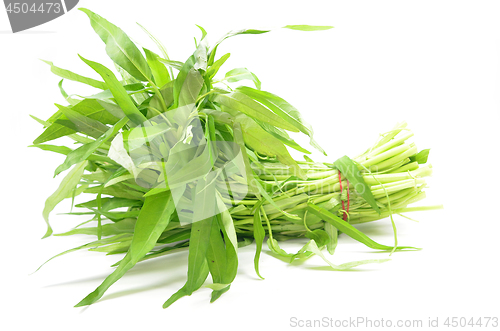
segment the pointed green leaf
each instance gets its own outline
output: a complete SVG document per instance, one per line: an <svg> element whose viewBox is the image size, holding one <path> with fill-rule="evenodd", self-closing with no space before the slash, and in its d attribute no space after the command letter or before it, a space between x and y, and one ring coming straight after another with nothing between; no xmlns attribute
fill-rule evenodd
<svg viewBox="0 0 500 331"><path fill-rule="evenodd" d="M218 215L212 224L212 229L209 247L207 251L207 259L210 272L214 283L228 284L223 288L215 289L212 293L211 302L213 302L229 289L230 285L236 276L238 264L237 248L238 248L237 238L232 217L229 211L225 210ZM226 209L218 193L217 198L218 210Z"/></svg>
<svg viewBox="0 0 500 331"><path fill-rule="evenodd" d="M74 150L66 146L59 146L44 144L34 144L27 147L36 147L42 150L46 151L50 151L61 154L66 155L67 155Z"/></svg>
<svg viewBox="0 0 500 331"><path fill-rule="evenodd" d="M261 104L244 94L236 91L228 94L218 94L215 100L216 101L225 106L243 113L251 117L280 128L294 132L299 132L299 130L294 126L290 124Z"/></svg>
<svg viewBox="0 0 500 331"><path fill-rule="evenodd" d="M252 80L258 90L260 90L261 86L261 82L260 81L255 74L251 72L246 68L235 68L226 73L225 78L228 82L237 82L243 80Z"/></svg>
<svg viewBox="0 0 500 331"><path fill-rule="evenodd" d="M313 140L313 129L302 117L298 110L282 98L269 92L257 90L246 86L241 86L236 89L243 93L269 108L269 109L302 132L310 137L310 144L323 154L326 155L325 151Z"/></svg>
<svg viewBox="0 0 500 331"><path fill-rule="evenodd" d="M107 224L102 225L102 236L109 236L126 233L133 234L136 220L132 218L126 218L118 222ZM98 231L98 227L81 227L62 233L54 234L54 236L66 236L78 234L93 235L97 235Z"/></svg>
<svg viewBox="0 0 500 331"><path fill-rule="evenodd" d="M305 149L293 140L288 134L285 130L276 127L264 122L256 120L256 121L263 129L274 137L278 139L286 145L306 154L311 154L311 152Z"/></svg>
<svg viewBox="0 0 500 331"><path fill-rule="evenodd" d="M254 268L257 275L262 279L264 279L260 273L259 266L259 261L263 243L265 236L265 231L263 226L261 217L260 208L264 200L261 200L256 206L256 211L253 218L253 234L256 244L256 250L254 258Z"/></svg>
<svg viewBox="0 0 500 331"><path fill-rule="evenodd" d="M193 55L191 55L182 66L175 80L175 82L173 88L174 104L173 109L178 108L180 99L179 101L181 91L183 88L184 83L189 73L193 67L195 63L195 59Z"/></svg>
<svg viewBox="0 0 500 331"><path fill-rule="evenodd" d="M285 28L294 30L305 31L317 31L328 30L334 28L333 26L323 26L305 25L287 25L282 28Z"/></svg>
<svg viewBox="0 0 500 331"><path fill-rule="evenodd" d="M330 262L323 254L314 240L310 240L297 254L312 253L317 255L321 257L333 270L338 271L344 271L349 270L355 267L362 265L374 263L382 263L390 261L390 259L374 259L355 261L344 263L340 265L336 265Z"/></svg>
<svg viewBox="0 0 500 331"><path fill-rule="evenodd" d="M162 87L171 80L170 76L167 69L163 63L158 60L159 56L155 53L149 50L150 49L143 48L146 55L146 57L149 67L151 68L155 83L158 87Z"/></svg>
<svg viewBox="0 0 500 331"><path fill-rule="evenodd" d="M100 245L106 245L123 240L126 240L129 236L130 238L130 234L120 234L112 237L99 240L95 241L67 250L52 257L46 261L35 270L34 272L36 272L47 263L57 257L76 251L89 248L96 247Z"/></svg>
<svg viewBox="0 0 500 331"><path fill-rule="evenodd" d="M219 59L212 64L208 69L206 75L209 79L211 79L216 75L220 68L230 56L230 53L228 53L224 55Z"/></svg>
<svg viewBox="0 0 500 331"><path fill-rule="evenodd" d="M207 258L208 266L212 279L213 283L223 283L223 280L227 271L227 265L226 250L219 226L217 222L213 220L212 224L209 243L207 250ZM212 295L213 298L216 291L215 289Z"/></svg>
<svg viewBox="0 0 500 331"><path fill-rule="evenodd" d="M69 153L63 164L60 165L55 171L55 176L64 171L68 169L73 165L89 158L89 156L93 153L111 138L115 136L118 132L129 120L127 117L123 118L111 128L110 128L102 135L94 141L90 143L83 145Z"/></svg>
<svg viewBox="0 0 500 331"><path fill-rule="evenodd" d="M57 123L53 123L48 127L46 128L44 132L33 141L34 144L39 144L53 140L58 138L76 133L76 131L63 125Z"/></svg>
<svg viewBox="0 0 500 331"><path fill-rule="evenodd" d="M329 240L327 244L327 249L330 254L333 255L337 246L338 242L338 230L330 223L326 222L324 226L324 228L325 232L329 235Z"/></svg>
<svg viewBox="0 0 500 331"><path fill-rule="evenodd" d="M350 237L362 243L371 248L375 249L384 250L388 250L392 251L395 247L380 244L374 241L367 236L359 230L354 227L350 224L337 216L331 213L327 210L311 203L308 203L308 211L319 217L327 222L332 224L336 228ZM395 250L411 249L415 250L419 248L407 246L398 246Z"/></svg>
<svg viewBox="0 0 500 331"><path fill-rule="evenodd" d="M200 288L203 284L208 275L209 271L206 256L210 240L210 236L213 219L213 217L201 221L195 222L192 225L189 248L188 263L188 274L186 283L180 290L175 293L163 304L163 308L166 308L182 297L191 295L196 290Z"/></svg>
<svg viewBox="0 0 500 331"><path fill-rule="evenodd" d="M316 230L306 232L305 236L308 238L313 239L318 246L320 247L324 246L328 244L330 240L328 233L323 230L319 229L314 229Z"/></svg>
<svg viewBox="0 0 500 331"><path fill-rule="evenodd" d="M135 226L134 233L130 247L126 255L112 274L110 274L98 288L87 296L76 305L77 307L89 305L100 299L108 288L125 274L130 269L154 247L158 239L169 223L175 210L174 203L170 192L164 192L162 193L148 197L145 201L138 218Z"/></svg>
<svg viewBox="0 0 500 331"><path fill-rule="evenodd" d="M80 58L97 72L104 80L108 86L117 103L121 108L126 115L131 121L137 125L139 125L148 119L137 109L137 108L123 86L117 79L115 75L107 68L101 64L88 60L87 60L80 56Z"/></svg>
<svg viewBox="0 0 500 331"><path fill-rule="evenodd" d="M410 161L413 162L418 162L418 164L425 164L427 161L430 150L431 149L424 149L417 154L411 157L410 156Z"/></svg>
<svg viewBox="0 0 500 331"><path fill-rule="evenodd" d="M160 62L165 64L171 68L173 68L180 71L182 68L184 64L183 62L171 60L160 58L157 59L160 61Z"/></svg>
<svg viewBox="0 0 500 331"><path fill-rule="evenodd" d="M115 124L118 120L118 118L114 116L105 109L97 100L89 99L84 99L69 107L67 107L82 115L98 121L104 124ZM39 137L35 139L34 144L38 144L56 139L68 135L74 134L76 131L63 125L56 123L51 123ZM52 121L61 120L67 122L68 118L60 110L50 118Z"/></svg>
<svg viewBox="0 0 500 331"><path fill-rule="evenodd" d="M43 60L41 60L51 66L51 72L63 78L74 81L86 84L93 87L104 90L108 89L106 83L91 78L85 77L67 70L55 66L52 62Z"/></svg>
<svg viewBox="0 0 500 331"><path fill-rule="evenodd" d="M356 164L347 156L343 156L334 162L335 167L345 176L354 187L357 193L359 193L376 212L380 215L380 209L369 187L364 180Z"/></svg>
<svg viewBox="0 0 500 331"><path fill-rule="evenodd" d="M204 82L203 78L199 72L193 68L188 73L182 86L179 96L179 107L195 103L202 88Z"/></svg>
<svg viewBox="0 0 500 331"><path fill-rule="evenodd" d="M304 176L303 172L295 161L290 155L283 143L265 131L253 120L244 114L240 113L235 117L237 122L241 125L244 140L247 145L259 153L265 155L272 157L276 157L280 162L291 167L297 176L302 178Z"/></svg>
<svg viewBox="0 0 500 331"><path fill-rule="evenodd" d="M56 105L63 113L67 119L59 118L56 123L64 125L76 131L81 132L94 138L98 138L102 135L108 130L107 126L96 120L94 120L71 109L57 104Z"/></svg>
<svg viewBox="0 0 500 331"><path fill-rule="evenodd" d="M73 190L80 181L82 175L86 166L87 166L87 161L83 161L75 166L65 177L61 182L57 190L46 200L45 205L43 211L43 216L48 228L46 234L42 237L45 238L51 235L53 231L49 223L49 215L52 210L63 200L68 197Z"/></svg>
<svg viewBox="0 0 500 331"><path fill-rule="evenodd" d="M151 81L152 74L146 60L138 48L122 30L100 16L85 8L78 8L82 11L87 14L95 31L100 37L106 45L106 51L109 57L117 64L128 72L132 76L140 81Z"/></svg>

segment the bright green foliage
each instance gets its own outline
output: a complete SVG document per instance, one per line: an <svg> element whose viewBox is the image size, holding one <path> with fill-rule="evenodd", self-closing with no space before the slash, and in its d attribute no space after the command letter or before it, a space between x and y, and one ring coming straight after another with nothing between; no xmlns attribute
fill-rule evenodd
<svg viewBox="0 0 500 331"><path fill-rule="evenodd" d="M369 263L382 263L388 259L364 260L335 265L322 254L324 247L332 255L342 233L373 249L387 251L414 249L406 246L390 246L377 243L355 227L357 223L370 222L407 211L436 209L441 207L407 207L424 198L425 177L431 175L432 167L426 164L429 150L419 152L415 145L406 142L412 135L404 122L385 134L366 152L353 159L345 156L332 163L315 163L307 156L305 162L293 160L286 146L304 153L310 152L290 138L289 132L301 132L309 137L311 146L326 154L313 137L313 131L295 107L277 95L261 90L261 82L250 69L238 68L221 72L230 53L218 57L217 48L225 39L239 35L256 35L272 31L251 29L231 31L210 47L205 30L200 26L201 35L192 54L183 62L169 59L165 46L143 28L159 48L159 52L137 47L121 29L87 9L81 9L89 18L92 27L104 43L106 52L114 63L116 72L99 63L80 57L103 81L89 78L55 66L49 61L51 71L62 78L83 83L101 90L89 96L66 92L60 81L59 88L69 105L56 105L57 110L46 122L34 117L45 129L34 141L33 147L65 155L66 159L55 171L56 175L69 170L56 191L47 199L43 213L48 229L44 238L52 234L48 216L62 199L91 196L87 201L76 204L72 215L89 215L89 220L58 236L83 235L93 237L89 243L64 252L56 256L83 249L115 254L125 254L102 284L79 302L77 306L89 305L100 299L108 288L139 262L187 250L187 273L185 285L167 299L163 306L168 307L181 297L188 296L201 287L211 275L211 303L229 290L238 270L238 248L256 241L255 272L260 277L259 261L265 240L271 255L290 261L319 255L332 270L347 270ZM308 242L297 252L289 253L279 246L281 241L295 238L309 238ZM331 26L286 25L282 28L303 31L329 30ZM46 143L61 138L75 140L71 146ZM344 190L340 190L339 171Z"/></svg>

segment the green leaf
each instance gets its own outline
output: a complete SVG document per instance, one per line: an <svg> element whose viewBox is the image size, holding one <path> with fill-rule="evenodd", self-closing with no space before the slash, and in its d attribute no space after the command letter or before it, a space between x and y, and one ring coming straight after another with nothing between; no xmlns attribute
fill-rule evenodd
<svg viewBox="0 0 500 331"><path fill-rule="evenodd" d="M146 55L147 62L152 71L153 76L155 82L157 86L162 87L166 84L171 81L171 79L167 69L163 63L158 60L159 56L155 53L145 48L143 48Z"/></svg>
<svg viewBox="0 0 500 331"><path fill-rule="evenodd" d="M236 116L236 120L241 126L245 143L254 150L261 154L277 158L282 163L291 167L295 174L299 177L303 178L304 174L294 159L290 155L283 143L262 129L257 123L247 116L241 113Z"/></svg>
<svg viewBox="0 0 500 331"><path fill-rule="evenodd" d="M195 103L201 90L204 83L203 78L199 72L193 68L187 73L187 74L179 94L179 107L180 107Z"/></svg>
<svg viewBox="0 0 500 331"><path fill-rule="evenodd" d="M130 96L133 97L141 94L143 94L139 92L145 92L147 88L142 84L144 83L137 82L133 83L128 83L125 85L123 85L123 87ZM89 96L85 96L86 99L94 100L97 102L103 101L106 102L110 102L112 101L108 99L112 99L114 97L112 93L109 89L106 90ZM125 80L121 83L124 84L126 83Z"/></svg>
<svg viewBox="0 0 500 331"><path fill-rule="evenodd" d="M96 101L109 113L114 117L118 118L122 119L120 118L126 117L126 116L122 109L116 104L110 100L106 100L106 101L98 99Z"/></svg>
<svg viewBox="0 0 500 331"><path fill-rule="evenodd" d="M104 124L114 124L122 117L115 117L104 108L98 100L92 99L84 99L75 104L70 107L72 110L77 112L85 116L98 121Z"/></svg>
<svg viewBox="0 0 500 331"><path fill-rule="evenodd" d="M260 81L255 74L251 72L246 68L236 68L226 73L225 78L228 82L237 82L243 80L249 80L253 81L257 89L260 90L261 86L261 82Z"/></svg>
<svg viewBox="0 0 500 331"><path fill-rule="evenodd" d="M64 146L59 146L44 144L34 144L27 147L36 147L42 150L46 151L50 151L61 154L66 155L73 151L71 148Z"/></svg>
<svg viewBox="0 0 500 331"><path fill-rule="evenodd" d="M108 211L114 209L124 207L133 207L142 206L143 202L139 200L128 199L120 198L102 198L102 210ZM75 207L82 208L93 208L97 207L97 199L89 201L75 205Z"/></svg>
<svg viewBox="0 0 500 331"><path fill-rule="evenodd" d="M356 164L347 156L343 156L334 162L335 167L345 176L354 187L357 193L359 193L374 210L379 214L381 213L380 209L369 187L364 180Z"/></svg>
<svg viewBox="0 0 500 331"><path fill-rule="evenodd" d="M65 136L70 135L76 133L76 131L63 125L57 123L53 123L45 129L45 131L32 142L35 144L39 144L59 138Z"/></svg>
<svg viewBox="0 0 500 331"><path fill-rule="evenodd" d="M313 138L313 129L308 123L303 120L299 111L285 100L269 92L257 90L246 86L241 86L236 89L240 92L245 94L267 107L283 119L295 127L303 133L310 137L310 144L323 154L326 155L325 151L317 144Z"/></svg>
<svg viewBox="0 0 500 331"><path fill-rule="evenodd" d="M84 99L73 105L68 108L80 114L105 124L115 124L118 120L118 118L114 116L105 109L97 100L89 99ZM76 131L66 126L56 123L51 123L47 128L39 137L35 139L34 144L38 144L56 139L68 135L74 134ZM52 122L58 120L67 122L68 118L60 110L51 117Z"/></svg>
<svg viewBox="0 0 500 331"><path fill-rule="evenodd" d="M43 216L48 228L46 234L41 238L45 238L51 235L53 231L49 223L49 215L52 210L63 200L68 197L80 181L82 175L86 166L87 166L87 161L83 161L75 166L65 177L61 182L57 190L46 200L45 205L43 211Z"/></svg>
<svg viewBox="0 0 500 331"><path fill-rule="evenodd" d="M139 125L148 119L137 109L137 108L123 86L117 79L115 75L107 68L101 64L88 60L87 60L80 56L80 58L97 72L104 80L109 88L117 103L121 108L126 115L131 121L137 125Z"/></svg>
<svg viewBox="0 0 500 331"><path fill-rule="evenodd" d="M285 28L294 30L305 31L317 31L328 30L333 28L333 26L323 26L305 25L287 25L282 28Z"/></svg>
<svg viewBox="0 0 500 331"><path fill-rule="evenodd" d="M141 28L150 38L157 46L160 50L167 61L170 61L170 59L167 53L165 46L156 38L143 26L141 24L137 23ZM173 80L173 78L174 77L172 69L170 67L170 76ZM182 62L181 65L179 68L182 66Z"/></svg>
<svg viewBox="0 0 500 331"><path fill-rule="evenodd" d="M106 188L102 189L102 195L110 195L116 197L130 199L134 199L138 200L143 199L144 193L140 192L130 189L126 186L120 183ZM85 189L84 193L88 193L97 194L101 192L101 187L90 187Z"/></svg>
<svg viewBox="0 0 500 331"><path fill-rule="evenodd" d="M45 151L49 151L65 155L67 155L73 151L72 149L65 146L60 146L45 144L34 144L36 145L31 145L27 147L36 147L40 149ZM105 156L99 155L91 155L86 159L89 161L95 161L113 163L115 162L109 158Z"/></svg>
<svg viewBox="0 0 500 331"><path fill-rule="evenodd" d="M105 217L114 222L118 222L125 219L130 218L135 218L139 216L140 210L124 211L114 211L116 212L94 209L96 208L88 208L93 212L83 212L79 213L77 212L69 213L67 214L78 215L87 215L91 214L104 216Z"/></svg>
<svg viewBox="0 0 500 331"><path fill-rule="evenodd" d="M269 133L273 136L278 139L286 145L306 154L311 154L311 152L305 149L297 143L292 139L290 137L286 131L282 129L276 127L264 122L256 120L256 121L265 131Z"/></svg>
<svg viewBox="0 0 500 331"><path fill-rule="evenodd" d="M234 141L239 147L242 154L247 182L248 187L250 192L254 193L258 198L259 189L253 180L254 176L247 153L247 148L246 148L241 125L237 122L234 122L233 127L233 137ZM226 113L222 112L212 112L212 114L217 115L228 115L231 124L232 116Z"/></svg>
<svg viewBox="0 0 500 331"><path fill-rule="evenodd" d="M374 263L382 263L390 261L390 259L374 259L355 261L350 262L339 265L336 265L330 262L323 254L314 240L311 240L296 254L299 255L310 252L319 256L335 271L344 271L349 270L355 267L362 265Z"/></svg>
<svg viewBox="0 0 500 331"><path fill-rule="evenodd" d="M238 261L237 251L238 247L238 243L233 221L230 213L226 210L219 193L217 193L217 201L218 209L223 211L216 216L216 220L212 221L212 229L210 243L207 252L207 259L210 271L214 283L228 284L225 288L215 289L212 293L211 302L213 302L224 293L229 290L230 284L235 278L237 273ZM215 238L213 242L211 238Z"/></svg>
<svg viewBox="0 0 500 331"><path fill-rule="evenodd" d="M127 117L123 118L111 128L109 128L106 132L93 142L83 145L69 153L63 164L57 167L55 171L55 176L64 171L68 169L74 164L81 162L85 160L106 142L112 137L114 137L118 132L129 120Z"/></svg>
<svg viewBox="0 0 500 331"><path fill-rule="evenodd" d="M138 127L123 131L123 139L124 143L127 143L128 149L130 151L145 145L153 140L157 137L173 129L166 123L161 123L156 125Z"/></svg>
<svg viewBox="0 0 500 331"><path fill-rule="evenodd" d="M100 37L106 45L106 51L109 57L117 64L128 72L132 76L140 81L151 81L152 74L146 60L138 48L122 30L100 16L85 8L78 8L82 11L87 14L95 31Z"/></svg>
<svg viewBox="0 0 500 331"><path fill-rule="evenodd" d="M269 29L262 30L264 29L242 29L240 30L233 30L229 32L220 39L212 48L209 54L209 60L208 62L210 66L213 62L216 51L219 45L225 40L231 37L239 35L254 34L261 34L273 31ZM312 31L327 30L333 28L332 26L323 26L301 25L287 25L282 28L285 28L294 30L307 31Z"/></svg>
<svg viewBox="0 0 500 331"><path fill-rule="evenodd" d="M78 250L90 248L102 245L106 245L121 241L130 237L130 234L120 234L112 237L99 240L95 241L67 250L52 257L46 261L35 270L34 272L36 272L44 265L55 258Z"/></svg>
<svg viewBox="0 0 500 331"><path fill-rule="evenodd" d="M89 305L100 299L106 290L119 279L154 247L158 239L169 223L175 210L174 203L170 192L164 192L159 194L146 198L136 223L132 240L130 247L126 255L112 274L109 275L99 287L78 303L75 307Z"/></svg>
<svg viewBox="0 0 500 331"><path fill-rule="evenodd" d="M277 240L273 238L269 237L271 238L268 238L267 243L268 247L271 251L279 256L287 258L292 258L296 255L294 254L288 253L282 249L279 245Z"/></svg>
<svg viewBox="0 0 500 331"><path fill-rule="evenodd" d="M193 55L191 55L182 66L175 80L175 82L173 88L174 103L173 107L174 109L178 107L179 105L179 100L181 91L183 88L184 83L189 73L193 67L195 63L195 59Z"/></svg>
<svg viewBox="0 0 500 331"><path fill-rule="evenodd" d="M260 211L260 207L265 200L261 200L256 206L256 211L253 218L253 234L256 244L256 250L254 258L254 268L257 275L262 279L265 279L261 275L259 269L259 261L263 243L265 236L265 232L264 228L262 224L262 220Z"/></svg>
<svg viewBox="0 0 500 331"><path fill-rule="evenodd" d="M380 244L374 241L367 236L359 230L337 216L331 213L327 210L316 205L308 202L308 211L319 217L327 222L332 224L336 228L350 237L360 242L373 249L386 250L392 251L395 247ZM407 246L398 246L395 250L399 250L408 249L417 250L418 248Z"/></svg>
<svg viewBox="0 0 500 331"><path fill-rule="evenodd" d="M64 89L63 86L64 79L61 79L59 83L58 82L58 86L62 96L72 105L76 104L76 103L80 102L80 100L69 97L69 96Z"/></svg>
<svg viewBox="0 0 500 331"><path fill-rule="evenodd" d="M330 240L328 233L323 230L319 229L314 230L306 232L305 236L308 238L313 239L319 247L320 247L324 246L328 244Z"/></svg>
<svg viewBox="0 0 500 331"><path fill-rule="evenodd" d="M208 46L206 40L207 39L202 39L197 47L197 48L193 55L195 60L195 65L194 63L193 67L195 70L199 70L206 71L207 69L207 58Z"/></svg>
<svg viewBox="0 0 500 331"><path fill-rule="evenodd" d="M418 162L418 164L425 164L427 161L430 150L431 149L424 149L417 154L413 156L410 157L410 161L413 162Z"/></svg>
<svg viewBox="0 0 500 331"><path fill-rule="evenodd" d="M209 244L207 250L207 258L209 270L212 277L213 283L224 283L224 279L227 272L227 265L226 248L221 233L221 229L216 221L212 221ZM213 302L217 292L221 290L220 288L212 293L212 298L211 302Z"/></svg>
<svg viewBox="0 0 500 331"><path fill-rule="evenodd" d="M337 246L338 242L338 230L330 223L326 222L324 226L324 231L328 234L329 238L329 240L327 244L326 244L328 252L332 255L333 255Z"/></svg>
<svg viewBox="0 0 500 331"><path fill-rule="evenodd" d="M224 55L219 59L212 64L208 69L206 75L209 79L211 79L216 75L220 68L226 61L230 56L230 53L228 53Z"/></svg>
<svg viewBox="0 0 500 331"><path fill-rule="evenodd" d="M248 29L243 29L239 30L233 30L229 32L220 39L212 48L212 49L211 53L215 54L215 52L220 43L225 40L231 37L239 35L252 34L261 34L266 33L271 31L272 30L268 30Z"/></svg>
<svg viewBox="0 0 500 331"><path fill-rule="evenodd" d="M119 234L128 233L133 234L136 220L132 218L126 218L118 222L107 224L102 225L102 236L110 236ZM66 236L78 234L93 235L97 235L98 231L98 227L83 227L79 228L76 228L72 230L62 233L54 234L54 236Z"/></svg>
<svg viewBox="0 0 500 331"><path fill-rule="evenodd" d="M164 303L163 308L166 308L183 296L190 295L202 286L209 273L209 267L207 261L207 253L210 243L213 222L217 222L216 215L202 219L205 216L215 210L216 197L215 186L211 184L211 175L206 178L200 178L197 183L196 187L193 191L193 205L199 205L193 210L191 235L189 245L188 265L187 280L184 286L175 293Z"/></svg>
<svg viewBox="0 0 500 331"><path fill-rule="evenodd" d="M51 72L62 78L78 82L83 83L88 85L99 89L106 90L107 88L106 83L91 78L85 77L67 70L55 66L52 62L43 60L41 60L51 66Z"/></svg>
<svg viewBox="0 0 500 331"><path fill-rule="evenodd" d="M168 66L177 70L181 70L184 64L183 62L171 60L160 58L158 58L159 61L167 65Z"/></svg>
<svg viewBox="0 0 500 331"><path fill-rule="evenodd" d="M71 109L57 104L56 105L62 112L66 117L66 119L59 118L56 123L64 125L76 131L84 133L94 138L98 138L102 135L108 130L107 126L96 120L94 120Z"/></svg>
<svg viewBox="0 0 500 331"><path fill-rule="evenodd" d="M187 280L184 286L175 293L163 304L163 308L166 308L182 297L191 295L196 290L202 286L208 275L209 271L206 255L210 241L210 236L213 219L213 217L192 223L191 235L189 244L188 265L188 271Z"/></svg>
<svg viewBox="0 0 500 331"><path fill-rule="evenodd" d="M290 131L299 132L299 130L256 101L244 94L239 92L234 92L227 94L218 94L215 101L231 109L233 109L243 113L251 117L274 126Z"/></svg>
<svg viewBox="0 0 500 331"><path fill-rule="evenodd" d="M200 40L203 40L207 34L206 30L202 27L200 25L196 25L201 31L202 32L202 36Z"/></svg>

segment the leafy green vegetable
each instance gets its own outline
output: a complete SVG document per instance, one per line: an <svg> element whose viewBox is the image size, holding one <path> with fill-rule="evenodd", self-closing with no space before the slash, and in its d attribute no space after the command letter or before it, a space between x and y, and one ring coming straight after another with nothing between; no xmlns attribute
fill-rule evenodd
<svg viewBox="0 0 500 331"><path fill-rule="evenodd" d="M67 156L54 174L71 169L62 180L59 187L47 200L42 214L48 228L44 238L53 234L48 215L64 199L71 198L74 207L68 215L86 216L91 218L72 229L54 236L86 235L98 237L88 243L66 251L52 258L82 249L109 254L125 254L102 284L78 303L78 307L92 304L101 298L110 287L139 262L187 250L187 278L185 284L165 301L164 308L204 286L212 288L211 303L229 290L238 272L238 248L255 242L254 267L257 275L262 278L259 262L265 239L270 254L285 261L304 260L314 255L320 256L331 270L343 271L370 263L382 263L388 259L361 260L335 265L322 254L323 248L333 255L342 235L346 235L373 249L387 251L417 249L410 246L398 246L396 237L394 246L379 244L357 228L356 224L392 217L393 232L397 233L392 214L438 209L442 206L408 207L425 197L425 177L432 173L432 165L426 164L429 150L418 151L416 145L407 141L413 135L403 122L386 133L370 148L356 158L342 157L332 164L315 162L304 154L305 161L296 161L290 154L287 146L303 153L310 152L295 141L289 132L302 133L309 137L310 145L327 155L313 138L313 131L296 108L279 96L261 89L260 79L245 67L219 72L231 54L216 57L217 48L225 39L239 35L268 33L270 29L247 29L231 31L212 45L208 44L207 31L198 25L202 38L195 40L195 48L184 62L170 60L164 45L143 28L159 49L160 55L148 49L137 47L122 30L90 10L82 8L94 30L105 44L107 54L115 64L115 72L99 63L79 57L104 80L95 80L49 64L53 73L65 79L80 82L102 90L92 95L68 94L60 81L57 87L69 105L57 105L57 111L45 121L31 116L45 128L30 146ZM282 240L309 238L301 250L289 254ZM328 30L332 26L286 25L285 29L304 31ZM75 142L69 146L45 143L64 136ZM339 172L355 189L340 189ZM249 80L256 88L238 85ZM302 92L311 93L305 84ZM90 196L83 203L76 200ZM205 284L210 274L212 284Z"/></svg>

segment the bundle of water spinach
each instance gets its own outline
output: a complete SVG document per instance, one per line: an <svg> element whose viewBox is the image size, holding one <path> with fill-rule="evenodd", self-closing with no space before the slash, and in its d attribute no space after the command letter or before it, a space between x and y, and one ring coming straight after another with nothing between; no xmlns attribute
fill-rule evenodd
<svg viewBox="0 0 500 331"><path fill-rule="evenodd" d="M236 68L219 75L220 69L231 54L217 55L218 45L226 39L237 35L266 33L271 31L250 29L231 31L210 47L203 27L193 54L184 62L171 60L164 46L143 28L158 47L159 53L136 46L122 30L88 9L81 9L89 18L92 27L106 45L105 50L115 65L115 72L95 61L79 57L103 79L93 79L59 67L47 61L52 72L62 78L58 86L68 104L56 104L57 110L46 122L32 116L46 128L31 146L66 155L66 159L55 171L55 175L67 172L59 187L46 201L43 215L48 228L44 238L52 235L48 214L63 200L92 196L90 200L74 205L82 210L68 214L88 215L89 219L68 232L56 236L87 235L92 238L89 243L56 255L83 249L114 254L125 254L102 284L75 306L89 305L99 300L108 288L137 263L188 249L186 284L163 304L167 307L183 296L190 295L204 284L211 274L212 302L229 289L238 269L238 248L256 242L254 268L260 278L259 259L265 239L271 254L291 261L318 255L335 270L347 270L363 264L384 262L388 259L366 260L334 265L321 253L325 249L333 255L339 234L347 235L373 249L391 251L417 248L398 245L393 215L413 211L437 209L441 206L407 207L425 197L425 177L430 175L432 168L427 163L428 150L419 151L409 140L413 135L404 122L382 135L370 148L355 158L343 157L330 164L314 162L304 154L304 161L296 161L290 155L286 146L306 154L311 153L292 140L287 132L301 132L309 136L311 146L325 153L313 138L313 131L294 107L277 95L262 90L258 77L246 68ZM352 225L391 217L395 241L393 246L378 244ZM68 94L63 87L64 79L79 82L97 89L94 95ZM289 253L281 249L278 242L293 238L309 238L299 252ZM282 28L304 31L329 30L331 26L288 25ZM56 140L72 142L67 146L47 143Z"/></svg>

